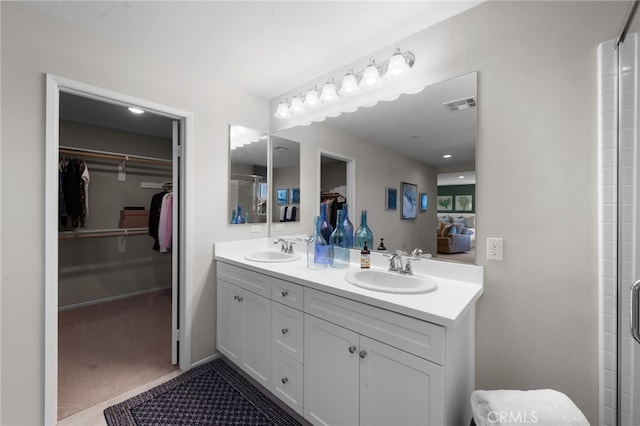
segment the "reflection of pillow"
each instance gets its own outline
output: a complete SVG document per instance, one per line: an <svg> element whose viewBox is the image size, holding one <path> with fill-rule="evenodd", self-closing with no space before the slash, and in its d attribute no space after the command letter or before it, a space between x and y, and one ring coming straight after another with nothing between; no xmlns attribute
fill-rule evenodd
<svg viewBox="0 0 640 426"><path fill-rule="evenodd" d="M454 224L458 224L465 225L466 223L466 221L464 217L461 216L457 218L453 218L453 222Z"/></svg>
<svg viewBox="0 0 640 426"><path fill-rule="evenodd" d="M456 232L454 233L460 234L464 233L462 232L465 228L464 224L454 223L454 227L456 228Z"/></svg>
<svg viewBox="0 0 640 426"><path fill-rule="evenodd" d="M452 224L448 224L443 227L441 234L442 237L445 237L449 235L454 235L456 232L456 227Z"/></svg>
<svg viewBox="0 0 640 426"><path fill-rule="evenodd" d="M446 223L452 223L452 217L448 215L442 215L444 216L439 216L439 220Z"/></svg>
<svg viewBox="0 0 640 426"><path fill-rule="evenodd" d="M466 218L466 226L470 228L475 228L475 216L471 216Z"/></svg>

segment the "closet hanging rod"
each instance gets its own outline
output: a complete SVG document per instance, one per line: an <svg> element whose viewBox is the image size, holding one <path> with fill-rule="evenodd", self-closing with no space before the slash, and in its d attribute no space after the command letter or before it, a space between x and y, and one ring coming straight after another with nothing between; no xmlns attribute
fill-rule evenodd
<svg viewBox="0 0 640 426"><path fill-rule="evenodd" d="M89 230L65 231L59 233L59 240L67 239L90 238L110 237L123 236L146 235L148 234L148 228L128 228L124 229L120 228L115 228L113 229Z"/></svg>
<svg viewBox="0 0 640 426"><path fill-rule="evenodd" d="M86 157L110 159L124 161L130 161L147 164L161 165L163 166L172 167L173 163L171 160L127 154L123 153L86 149L64 146L60 146L58 151L62 154L77 155Z"/></svg>

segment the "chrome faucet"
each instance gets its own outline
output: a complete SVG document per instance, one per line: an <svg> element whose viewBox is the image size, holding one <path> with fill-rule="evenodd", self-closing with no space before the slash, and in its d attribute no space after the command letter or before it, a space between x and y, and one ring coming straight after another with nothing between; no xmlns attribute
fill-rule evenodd
<svg viewBox="0 0 640 426"><path fill-rule="evenodd" d="M417 248L412 251L411 255L407 254L407 253L397 249L396 254L386 255L385 256L389 257L389 263L390 261L389 270L391 272L395 272L408 275L413 275L412 266L411 260L420 260L422 256L427 257L432 257L428 254L424 255L422 249ZM406 260L403 265L403 256L406 256Z"/></svg>
<svg viewBox="0 0 640 426"><path fill-rule="evenodd" d="M282 243L281 246L281 252L287 253L289 254L293 254L293 242L290 242L282 238L280 238L273 243L275 244Z"/></svg>

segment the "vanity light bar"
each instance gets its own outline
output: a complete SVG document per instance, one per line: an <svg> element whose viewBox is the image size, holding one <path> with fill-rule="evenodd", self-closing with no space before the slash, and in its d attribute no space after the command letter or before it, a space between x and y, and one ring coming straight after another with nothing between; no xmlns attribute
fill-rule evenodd
<svg viewBox="0 0 640 426"><path fill-rule="evenodd" d="M286 98L278 104L275 114L277 118L285 119L322 104L332 102L343 96L355 95L361 89L373 88L383 84L385 80L404 77L413 66L415 62L415 56L411 51L402 52L397 45L395 51L390 59L378 64L372 59L365 69L356 73L351 69L343 78L339 86L332 78L322 86L321 91L315 86L307 91L304 96L301 91L293 97L290 102Z"/></svg>

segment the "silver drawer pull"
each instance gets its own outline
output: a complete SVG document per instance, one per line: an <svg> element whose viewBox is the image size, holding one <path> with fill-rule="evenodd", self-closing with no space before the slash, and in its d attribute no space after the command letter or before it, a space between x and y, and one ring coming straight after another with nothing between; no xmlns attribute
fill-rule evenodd
<svg viewBox="0 0 640 426"><path fill-rule="evenodd" d="M281 380L282 383L285 384L288 382L288 378L287 377L283 377Z"/></svg>
<svg viewBox="0 0 640 426"><path fill-rule="evenodd" d="M351 346L349 347L349 351L351 354L355 353L357 348L355 347L357 346Z"/></svg>
<svg viewBox="0 0 640 426"><path fill-rule="evenodd" d="M287 297L288 293L288 291L282 291L281 293L282 297Z"/></svg>
<svg viewBox="0 0 640 426"><path fill-rule="evenodd" d="M282 333L283 335L288 333L288 329L287 328L283 328L282 331Z"/></svg>
<svg viewBox="0 0 640 426"><path fill-rule="evenodd" d="M359 354L360 358L364 359L365 358L367 353L365 352L367 351L360 351Z"/></svg>

